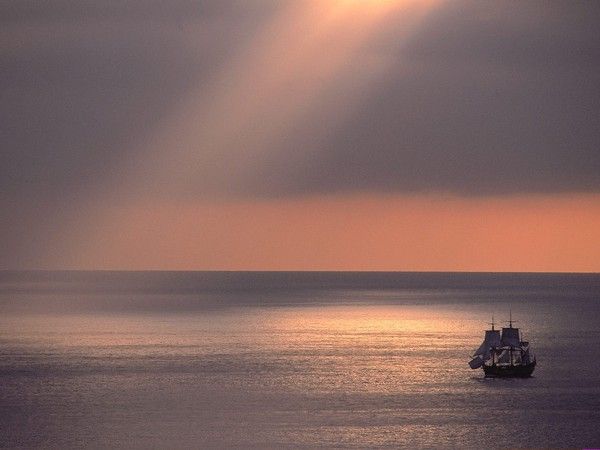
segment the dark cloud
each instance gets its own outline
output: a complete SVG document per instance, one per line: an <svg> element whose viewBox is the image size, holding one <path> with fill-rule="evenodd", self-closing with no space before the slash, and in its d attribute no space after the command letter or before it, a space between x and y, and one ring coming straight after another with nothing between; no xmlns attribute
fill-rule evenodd
<svg viewBox="0 0 600 450"><path fill-rule="evenodd" d="M247 20L249 16L261 16L273 10L276 0L263 0L250 2L246 0L227 0L223 1L211 0L131 0L127 1L113 0L105 0L101 2L93 0L54 0L43 2L32 0L7 0L0 5L0 23L11 25L18 23L37 23L45 24L49 22L88 22L98 20L108 20L112 22L156 20L161 23L172 21L180 22L197 19L206 19L217 20L220 16L227 21L236 16Z"/></svg>
<svg viewBox="0 0 600 450"><path fill-rule="evenodd" d="M122 156L129 142L152 129L192 87L202 83L234 50L236 41L258 24L239 14L242 7L239 3L215 2L180 1L168 2L134 0L130 2L53 1L49 2L4 2L0 7L0 21L6 25L0 60L0 117L2 121L0 168L0 189L3 194L29 198L39 196L59 197L82 189L102 177ZM195 28L200 28L201 39L193 41L186 34L189 30L184 26L172 25L173 20L187 21L196 18ZM156 23L147 24L147 18L157 19ZM220 16L224 22L213 23Z"/></svg>
<svg viewBox="0 0 600 450"><path fill-rule="evenodd" d="M350 120L330 132L327 142L311 142L306 137L297 140L285 157L271 161L271 172L263 171L255 188L263 194L322 192L357 190L388 191L440 191L471 195L574 192L600 192L600 14L600 7L594 2L577 3L449 2L431 16L407 47L395 46L395 30L390 30L370 50L391 61L391 68ZM285 162L288 154L309 154L309 158Z"/></svg>
<svg viewBox="0 0 600 450"><path fill-rule="evenodd" d="M251 8L247 2L196 1L180 0L168 1L43 1L3 1L0 6L0 206L3 212L0 222L0 266L21 266L21 259L31 265L60 231L63 219L86 201L86 197L117 167L134 141L154 129L189 91L213 75L242 42L250 37L269 14L268 1Z"/></svg>
<svg viewBox="0 0 600 450"><path fill-rule="evenodd" d="M593 2L569 3L448 2L431 16L408 46L399 46L393 19L362 57L376 55L389 61L390 69L346 123L332 123L323 136L311 137L312 131L324 125L319 117L290 131L284 147L269 160L249 169L257 173L241 188L265 195L353 190L444 190L467 194L527 192L594 191L600 187L600 8ZM131 139L148 133L193 86L200 85L276 9L274 2L256 2L199 0L106 2L56 0L51 2L4 2L0 7L0 21L5 24L5 47L0 56L2 139L0 186L4 195L59 197L83 190L117 165ZM187 21L195 21L196 42L189 40Z"/></svg>
<svg viewBox="0 0 600 450"><path fill-rule="evenodd" d="M344 121L328 122L322 113L291 127L281 146L249 168L243 182L227 190L247 195L277 196L366 190L389 192L442 191L470 195L545 192L600 191L600 8L598 2L478 2L450 1L434 12L407 45L400 45L399 28L392 17L351 68L358 68L373 57L388 63L388 69ZM30 261L22 248L25 242L33 249L58 227L67 204L81 199L117 167L136 139L151 132L193 88L205 82L261 29L283 2L218 0L46 1L19 0L0 3L0 205L5 213L0 224L1 265L16 265L17 254ZM336 95L322 98L322 110L335 110ZM202 194L206 187L199 178L193 194ZM340 77L355 76L352 70Z"/></svg>
<svg viewBox="0 0 600 450"><path fill-rule="evenodd" d="M423 32L413 40L408 50L409 56L440 66L465 64L472 66L479 64L501 67L510 67L519 71L543 68L555 70L559 68L580 69L597 68L600 51L599 34L597 24L600 19L600 7L592 2L528 2L517 5L503 1L489 3L468 1L450 3L429 19Z"/></svg>

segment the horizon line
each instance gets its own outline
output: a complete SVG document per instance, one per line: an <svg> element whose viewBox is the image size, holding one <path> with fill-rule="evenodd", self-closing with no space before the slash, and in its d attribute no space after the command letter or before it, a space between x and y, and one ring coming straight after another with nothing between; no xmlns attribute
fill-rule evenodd
<svg viewBox="0 0 600 450"><path fill-rule="evenodd" d="M45 273L58 272L68 273L69 272L76 272L85 273L96 272L113 273L117 272L130 273L324 273L389 274L479 274L534 275L600 275L600 272L588 271L487 271L483 270L479 271L461 270L326 270L305 269L297 270L271 270L249 269L234 270L230 269L188 269L184 270L180 269L63 269L22 269L0 269L0 273L31 272Z"/></svg>

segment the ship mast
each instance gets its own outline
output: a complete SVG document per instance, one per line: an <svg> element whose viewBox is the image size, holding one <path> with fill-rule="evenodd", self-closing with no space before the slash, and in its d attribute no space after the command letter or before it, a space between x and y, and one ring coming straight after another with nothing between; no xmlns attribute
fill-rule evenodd
<svg viewBox="0 0 600 450"><path fill-rule="evenodd" d="M492 347L491 351L492 365L496 364L495 363L496 357L496 347ZM495 332L495 328L494 315L492 315L492 320L489 324L491 325L491 330Z"/></svg>
<svg viewBox="0 0 600 450"><path fill-rule="evenodd" d="M513 356L513 347L511 344L509 347L510 365L512 366L514 365ZM509 328L513 329L513 323L516 322L512 320L512 308L510 308L509 311ZM521 340L520 333L518 331L518 337L519 343ZM519 347L520 352L522 353L522 349Z"/></svg>

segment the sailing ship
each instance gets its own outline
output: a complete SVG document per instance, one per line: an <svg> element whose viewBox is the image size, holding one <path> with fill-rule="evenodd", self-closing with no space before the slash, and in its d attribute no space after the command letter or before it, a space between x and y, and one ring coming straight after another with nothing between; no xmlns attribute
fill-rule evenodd
<svg viewBox="0 0 600 450"><path fill-rule="evenodd" d="M523 378L530 377L534 370L536 365L536 359L528 342L523 340L518 328L513 327L512 313L510 313L509 327L503 327L501 331L495 329L493 318L491 324L491 330L486 330L483 342L475 352L472 358L469 362L470 369L477 369L482 367L486 377L518 377Z"/></svg>

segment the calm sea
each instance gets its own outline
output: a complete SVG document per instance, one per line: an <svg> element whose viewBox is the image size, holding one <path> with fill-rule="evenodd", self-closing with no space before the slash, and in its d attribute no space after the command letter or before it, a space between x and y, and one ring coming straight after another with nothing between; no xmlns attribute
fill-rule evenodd
<svg viewBox="0 0 600 450"><path fill-rule="evenodd" d="M339 273L248 273L0 272L0 447L238 448L425 447L600 447L600 275L508 274ZM507 320L510 310L539 359L533 379L484 379L481 369L473 371L467 365L469 354L479 345L492 313L498 322Z"/></svg>

